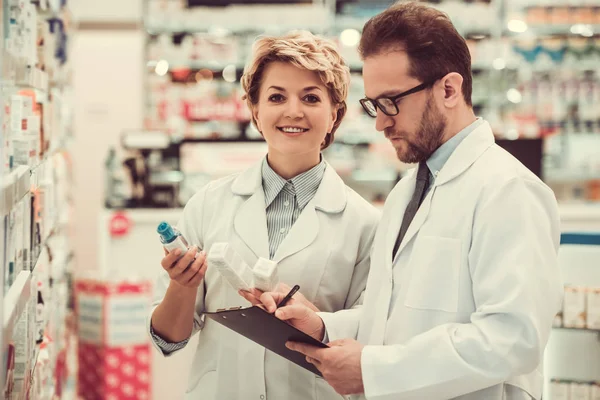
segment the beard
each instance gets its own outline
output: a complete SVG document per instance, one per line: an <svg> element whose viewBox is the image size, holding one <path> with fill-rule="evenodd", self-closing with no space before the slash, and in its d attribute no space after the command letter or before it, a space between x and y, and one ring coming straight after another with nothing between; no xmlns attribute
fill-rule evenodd
<svg viewBox="0 0 600 400"><path fill-rule="evenodd" d="M411 164L426 161L442 144L447 121L434 103L432 96L429 96L418 129L415 134L400 133L400 136L406 145L401 148L397 146L396 150L397 156L400 161ZM394 131L386 131L385 134L387 138L398 136Z"/></svg>

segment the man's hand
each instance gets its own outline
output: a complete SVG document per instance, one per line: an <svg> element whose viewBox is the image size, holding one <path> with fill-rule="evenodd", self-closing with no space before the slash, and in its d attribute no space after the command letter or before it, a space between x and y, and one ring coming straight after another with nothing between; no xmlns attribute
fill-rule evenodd
<svg viewBox="0 0 600 400"><path fill-rule="evenodd" d="M259 299L260 303L258 305L270 313L274 313L276 317L287 322L291 325L319 341L322 341L325 333L325 328L322 320L313 309L308 307L300 300L296 299L295 294L282 308L277 308L277 306L289 292L284 293L274 292L268 292L262 294ZM256 296L240 290L239 294L250 301L250 296L254 297Z"/></svg>
<svg viewBox="0 0 600 400"><path fill-rule="evenodd" d="M364 389L362 377L361 362L361 356L364 346L355 340L351 339L341 339L329 343L330 348L318 348L310 345L294 342L287 342L286 345L289 349L302 353L306 356L307 361L315 365L322 374L325 379L339 394L344 395L363 393Z"/></svg>
<svg viewBox="0 0 600 400"><path fill-rule="evenodd" d="M239 294L247 300L253 305L259 306L264 305L261 301L261 296L265 293L258 289L252 287L251 292L243 291L239 291ZM307 300L305 296L299 292L296 292L288 304L288 305L295 304L299 303L304 305L309 308L315 312L319 312L320 311L314 304ZM276 293L283 294L283 296L287 295L291 291L291 287L281 281L277 286L274 292L265 292L268 293ZM269 297L273 297L272 295Z"/></svg>
<svg viewBox="0 0 600 400"><path fill-rule="evenodd" d="M165 256L161 261L161 265L169 275L172 281L186 288L195 289L199 286L203 279L207 269L208 265L206 261L206 252L198 252L197 247L191 247L182 257L180 248L170 253L165 250Z"/></svg>

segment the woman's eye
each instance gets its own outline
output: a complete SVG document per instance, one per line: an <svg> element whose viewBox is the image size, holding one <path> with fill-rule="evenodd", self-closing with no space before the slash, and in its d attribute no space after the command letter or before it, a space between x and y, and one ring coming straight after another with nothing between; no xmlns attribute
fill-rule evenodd
<svg viewBox="0 0 600 400"><path fill-rule="evenodd" d="M315 95L308 95L304 98L306 102L312 103L316 103L320 101L320 99Z"/></svg>
<svg viewBox="0 0 600 400"><path fill-rule="evenodd" d="M284 97L280 94L273 94L269 96L268 100L272 102L280 102L284 100Z"/></svg>

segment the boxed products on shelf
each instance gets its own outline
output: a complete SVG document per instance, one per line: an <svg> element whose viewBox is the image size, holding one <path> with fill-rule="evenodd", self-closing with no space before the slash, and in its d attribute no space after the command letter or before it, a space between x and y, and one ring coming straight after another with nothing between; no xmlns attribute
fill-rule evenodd
<svg viewBox="0 0 600 400"><path fill-rule="evenodd" d="M600 288L575 286L565 286L562 311L556 317L553 325L558 328L562 327L569 328L600 330Z"/></svg>
<svg viewBox="0 0 600 400"><path fill-rule="evenodd" d="M600 400L600 382L581 382L557 379L551 379L549 385L548 400Z"/></svg>
<svg viewBox="0 0 600 400"><path fill-rule="evenodd" d="M14 400L50 398L56 394L65 376L55 376L54 371L65 348L65 337L69 334L65 328L67 283L66 278L71 251L68 245L69 202L66 194L70 189L68 157L66 151L71 123L63 109L68 106L61 96L66 75L65 26L60 5L53 0L50 10L47 1L22 0L2 2L0 16L0 119L0 200L0 215L2 222L0 249L4 280L2 304L6 314L2 337L2 353L9 363L4 363L0 372L5 380L5 395Z"/></svg>
<svg viewBox="0 0 600 400"><path fill-rule="evenodd" d="M151 356L146 323L146 318L150 311L151 295L151 283L143 281L119 282L102 281L81 279L75 282L75 293L78 324L78 395L84 400L97 400L109 398L122 399L151 399Z"/></svg>

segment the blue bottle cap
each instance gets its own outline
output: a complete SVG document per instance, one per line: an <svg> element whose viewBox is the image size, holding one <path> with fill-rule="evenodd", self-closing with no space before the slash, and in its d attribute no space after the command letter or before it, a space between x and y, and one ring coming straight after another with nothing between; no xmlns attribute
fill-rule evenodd
<svg viewBox="0 0 600 400"><path fill-rule="evenodd" d="M169 243L174 240L176 236L175 232L169 223L165 222L162 222L158 225L157 232L160 236L163 243Z"/></svg>

